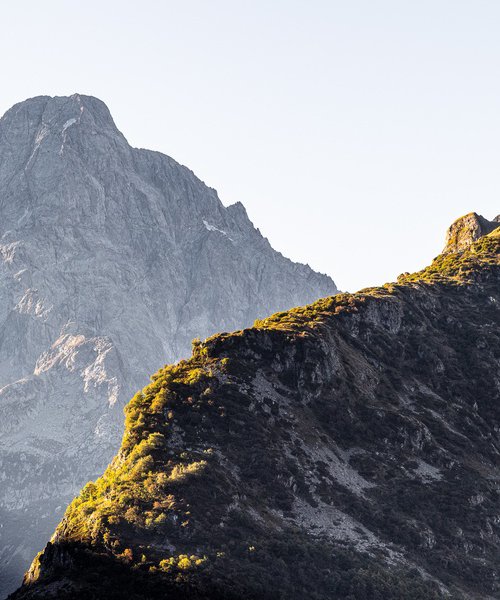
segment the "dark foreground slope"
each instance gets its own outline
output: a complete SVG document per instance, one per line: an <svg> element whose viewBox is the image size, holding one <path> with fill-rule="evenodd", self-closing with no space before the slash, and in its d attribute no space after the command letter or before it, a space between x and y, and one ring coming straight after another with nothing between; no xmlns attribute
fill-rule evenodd
<svg viewBox="0 0 500 600"><path fill-rule="evenodd" d="M12 598L103 598L292 599L379 599L499 598L500 372L500 275L499 262L500 228L458 251L442 255L421 273L401 276L396 284L336 296L259 321L249 330L215 336L194 346L192 359L160 370L126 408L126 430L120 452L100 480L88 484L69 507L50 544L34 561L23 586Z"/></svg>

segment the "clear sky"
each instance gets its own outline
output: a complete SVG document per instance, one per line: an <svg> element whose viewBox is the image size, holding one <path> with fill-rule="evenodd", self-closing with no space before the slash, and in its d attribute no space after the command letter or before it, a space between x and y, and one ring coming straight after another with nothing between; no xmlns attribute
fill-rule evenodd
<svg viewBox="0 0 500 600"><path fill-rule="evenodd" d="M332 275L341 289L350 291L392 280L401 272L423 268L441 249L446 228L457 216L473 210L491 219L500 212L500 1L494 0L216 0L23 0L2 3L0 47L0 113L25 98L42 94L65 95L77 92L98 96L108 104L116 122L132 145L159 150L188 166L209 185L217 189L224 205L243 201L252 220L283 254Z"/></svg>

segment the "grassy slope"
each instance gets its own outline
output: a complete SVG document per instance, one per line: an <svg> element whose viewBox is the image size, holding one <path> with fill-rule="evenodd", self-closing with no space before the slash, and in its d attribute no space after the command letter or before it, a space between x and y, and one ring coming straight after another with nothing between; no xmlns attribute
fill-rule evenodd
<svg viewBox="0 0 500 600"><path fill-rule="evenodd" d="M442 582L458 597L461 589L485 598L497 584L491 562L498 528L493 521L495 498L490 480L497 472L490 438L500 415L491 398L495 385L488 374L499 355L498 308L487 300L498 289L499 229L459 255L441 255L421 273L402 275L396 283L328 298L257 321L253 329L215 336L193 346L193 358L161 369L126 408L126 428L120 452L100 479L87 485L71 504L48 549L35 560L20 598L54 593L60 597L126 597L149 598L161 597L238 598L441 598L438 586L420 576L414 564ZM297 499L313 508L338 507L379 536L384 546L366 553L300 526L296 516ZM364 449L350 463L373 487L360 497L328 476L324 462L312 463L304 448L319 439L328 447ZM447 473L443 480L424 486L406 475L420 459ZM490 336L484 365L476 364L476 346L488 329ZM388 550L402 550L408 561L387 565ZM401 399L413 387L411 402L421 403L417 410L402 410ZM266 394L256 394L255 379L258 372L270 387ZM419 536L427 527L435 541L427 547ZM465 546L455 551L457 527L461 526ZM469 511L472 491L483 498ZM489 527L495 529L490 540L481 533ZM460 437L477 440L472 450ZM442 424L448 419L457 436ZM485 386L478 394L478 377Z"/></svg>

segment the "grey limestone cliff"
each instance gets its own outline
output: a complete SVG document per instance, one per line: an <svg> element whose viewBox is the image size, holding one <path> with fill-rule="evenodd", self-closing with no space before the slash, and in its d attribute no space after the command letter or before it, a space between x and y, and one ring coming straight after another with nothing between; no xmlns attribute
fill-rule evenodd
<svg viewBox="0 0 500 600"><path fill-rule="evenodd" d="M123 404L137 388L145 384L144 374L189 354L191 340L221 330L231 330L250 325L255 318L337 292L332 280L278 254L252 224L240 202L225 208L215 193L186 168L161 153L132 148L117 129L106 106L98 98L76 95L69 97L38 97L13 106L0 121L0 597L16 587L35 552L41 548L62 514L67 503L86 481L99 475L118 448L123 428Z"/></svg>

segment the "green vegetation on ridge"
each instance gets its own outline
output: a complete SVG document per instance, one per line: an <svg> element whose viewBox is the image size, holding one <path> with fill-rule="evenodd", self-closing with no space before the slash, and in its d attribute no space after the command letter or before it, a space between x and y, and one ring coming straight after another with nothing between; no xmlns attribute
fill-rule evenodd
<svg viewBox="0 0 500 600"><path fill-rule="evenodd" d="M498 314L500 234L498 229L460 253L442 255L420 273L402 275L396 283L351 294L340 294L257 321L251 329L193 342L193 358L160 369L126 407L125 432L120 452L101 478L86 485L67 510L52 543L68 552L80 569L63 571L76 598L95 591L90 573L99 573L102 597L112 597L117 579L133 591L133 598L182 598L187 589L193 598L270 599L420 600L446 597L436 580L455 598L494 596L499 590L494 558L500 533L495 518L497 504L494 429L500 421L492 366L500 357ZM31 570L32 593L60 577L40 555ZM102 560L113 560L118 569L110 580Z"/></svg>

